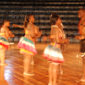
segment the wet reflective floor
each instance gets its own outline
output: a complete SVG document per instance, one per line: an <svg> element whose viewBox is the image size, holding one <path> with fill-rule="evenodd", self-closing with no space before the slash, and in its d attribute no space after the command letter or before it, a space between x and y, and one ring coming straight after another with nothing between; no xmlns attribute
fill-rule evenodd
<svg viewBox="0 0 85 85"><path fill-rule="evenodd" d="M42 57L43 52L44 48L48 45L46 44L36 44L37 50L38 50L38 54L35 56L34 57L34 61L35 61L33 70L34 74L34 76L24 76L23 73L23 54L22 56L19 52L19 49L17 48L17 44L13 44L15 45L11 45L9 50L7 51L6 52L6 63L9 65L5 66L0 66L0 85L48 85L48 68L49 62ZM65 61L62 66L63 72L62 76L61 74L60 76L59 74L58 85L85 85L85 83L83 82L79 82L80 79L82 75L82 62L80 57L76 57L79 52L79 44L67 44L69 45L65 45L63 50L63 54L65 59Z"/></svg>

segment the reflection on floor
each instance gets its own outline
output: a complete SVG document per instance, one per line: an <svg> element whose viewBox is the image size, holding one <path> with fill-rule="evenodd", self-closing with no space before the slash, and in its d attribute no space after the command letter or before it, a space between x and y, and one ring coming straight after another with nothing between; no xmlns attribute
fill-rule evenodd
<svg viewBox="0 0 85 85"><path fill-rule="evenodd" d="M8 83L4 76L4 75L5 71L4 73L5 70L5 66L0 66L0 85L8 85Z"/></svg>
<svg viewBox="0 0 85 85"><path fill-rule="evenodd" d="M48 45L46 44L36 44L37 50L38 50L38 54L35 56L34 57L34 62L35 60L34 67L34 74L36 75L29 77L31 76L23 76L23 55L20 54L16 44L12 45L11 45L10 49L6 52L6 63L9 65L5 66L0 66L0 85L48 85L48 64L49 64L42 56L42 55L44 48ZM85 85L85 83L78 82L80 79L82 75L82 65L81 58L79 57L77 58L76 56L79 52L79 44L69 44L64 46L63 54L65 59L65 61L62 66L63 71L63 75L60 75L58 82L58 85Z"/></svg>

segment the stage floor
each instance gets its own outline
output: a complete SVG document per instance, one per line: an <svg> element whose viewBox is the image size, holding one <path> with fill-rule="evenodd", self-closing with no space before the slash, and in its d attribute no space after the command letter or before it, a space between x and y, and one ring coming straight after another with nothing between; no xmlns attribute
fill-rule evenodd
<svg viewBox="0 0 85 85"><path fill-rule="evenodd" d="M19 49L17 48L17 44L11 45L10 49L6 52L6 62L8 65L4 67L3 66L1 67L0 65L0 85L48 85L48 65L49 65L48 61L43 58L42 55L44 48L49 44L45 44L41 43L43 44L36 44L37 50L38 50L38 54L35 56L34 57L34 62L35 60L34 67L34 74L36 75L32 76L23 76L23 54L22 56L19 52ZM62 65L63 72L62 76L61 74L58 81L58 85L85 85L85 83L83 83L79 82L80 79L82 75L82 61L80 57L76 57L79 52L79 44L69 44L64 46L63 54L65 59L65 61Z"/></svg>

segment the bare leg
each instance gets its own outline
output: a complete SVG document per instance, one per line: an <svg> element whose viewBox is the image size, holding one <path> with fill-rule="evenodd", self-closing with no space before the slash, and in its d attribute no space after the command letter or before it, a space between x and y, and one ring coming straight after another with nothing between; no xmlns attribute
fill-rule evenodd
<svg viewBox="0 0 85 85"><path fill-rule="evenodd" d="M59 68L58 64L53 64L53 73L52 71L53 77L53 84L51 85L57 85L58 73L58 68Z"/></svg>
<svg viewBox="0 0 85 85"><path fill-rule="evenodd" d="M31 71L31 67L32 57L33 56L25 54L24 59L24 74L27 75L32 75L30 71Z"/></svg>
<svg viewBox="0 0 85 85"><path fill-rule="evenodd" d="M62 76L63 72L62 65L60 63L59 65L59 72Z"/></svg>
<svg viewBox="0 0 85 85"><path fill-rule="evenodd" d="M31 64L34 65L34 60L32 55L32 60Z"/></svg>
<svg viewBox="0 0 85 85"><path fill-rule="evenodd" d="M50 63L49 66L49 84L47 85L52 85L53 78L52 77L52 72L53 68L52 67L52 63Z"/></svg>
<svg viewBox="0 0 85 85"><path fill-rule="evenodd" d="M82 57L83 69L83 75L81 81L84 81L85 83L85 56L83 57Z"/></svg>
<svg viewBox="0 0 85 85"><path fill-rule="evenodd" d="M34 59L32 54L31 65L31 70L33 74L34 72Z"/></svg>
<svg viewBox="0 0 85 85"><path fill-rule="evenodd" d="M0 48L0 58L1 62L0 65L6 65L5 62L5 49L4 46L1 50Z"/></svg>

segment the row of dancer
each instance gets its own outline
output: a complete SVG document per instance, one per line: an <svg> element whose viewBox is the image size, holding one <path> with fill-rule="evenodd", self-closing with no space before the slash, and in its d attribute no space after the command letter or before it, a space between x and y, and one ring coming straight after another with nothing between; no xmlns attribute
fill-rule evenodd
<svg viewBox="0 0 85 85"><path fill-rule="evenodd" d="M60 69L59 69L62 62L63 64L64 60L61 50L61 47L62 43L67 42L66 39L65 34L63 30L63 27L61 18L55 13L54 12L51 16L50 20L51 26L50 41L51 41L50 45L48 45L45 49L43 54L44 58L46 58L49 62L50 60L49 67L49 85L55 85L57 84L56 80L57 82L58 73ZM34 16L32 15L27 15L25 18L24 25L20 26L21 25L13 25L16 27L24 28L25 32L25 34L20 40L18 44L18 46L20 49L20 53L24 55L24 73L22 74L27 75L29 75L30 76L34 74L30 73L30 70L33 59L33 57L37 52L35 46L35 42L36 38L40 36L41 34L41 32L39 32L39 28L35 25L34 24ZM10 26L9 21L5 21L1 28L0 35L0 50L1 48L0 52L4 54L4 55L0 55L1 65L4 65L5 64L5 52L8 47L9 44L7 40L10 37L14 37L14 36L10 30L8 28L9 24Z"/></svg>
<svg viewBox="0 0 85 85"><path fill-rule="evenodd" d="M50 60L49 67L49 85L56 85L57 82L56 82L58 75L59 69L60 71L61 66L60 64L64 62L64 60L61 50L60 51L61 45L62 43L66 42L65 35L64 31L63 30L62 20L60 18L56 13L53 13L51 16L50 22L51 24L51 33L50 38L51 42L49 46L46 47L43 54L44 58L48 60L49 62ZM24 25L25 29L25 36L21 38L18 44L18 46L20 49L20 53L24 55L24 75L26 75L30 76L34 74L30 73L31 65L31 64L33 60L33 55L37 53L35 46L35 44L33 40L34 40L36 36L41 36L37 34L42 34L38 32L40 31L36 31L36 26L32 23L34 22L34 18L33 15L27 15L25 19ZM24 26L15 25L15 26L22 27Z"/></svg>
<svg viewBox="0 0 85 85"><path fill-rule="evenodd" d="M59 64L64 62L63 56L60 49L61 45L60 45L64 38L65 38L65 34L64 34L62 22L59 16L55 13L51 15L51 36L50 34L51 43L45 50L43 54L43 55L46 59L50 61L49 68L49 85L56 85L57 72L55 71L58 71L59 67ZM25 35L22 37L21 38L18 44L18 46L20 49L20 53L24 55L24 70L23 74L27 76L28 74L28 76L32 76L34 74L30 73L31 65L33 60L33 56L37 53L35 46L35 39L41 35L41 32L39 32L39 28L35 25L34 24L34 20L35 20L33 15L27 15L25 18L24 25L20 26L22 25L12 25L16 27L24 28L25 32ZM8 38L10 37L14 37L14 36L10 30L8 28L10 25L9 21L4 21L4 23L1 28L0 35L1 33L0 38L1 45L0 43L1 49L0 51L2 51L0 52L4 54L2 57L2 54L0 58L1 60L1 65L4 65L5 64L5 52L8 47L9 43L8 42ZM50 53L52 54L47 54ZM56 48L57 46L57 50Z"/></svg>

